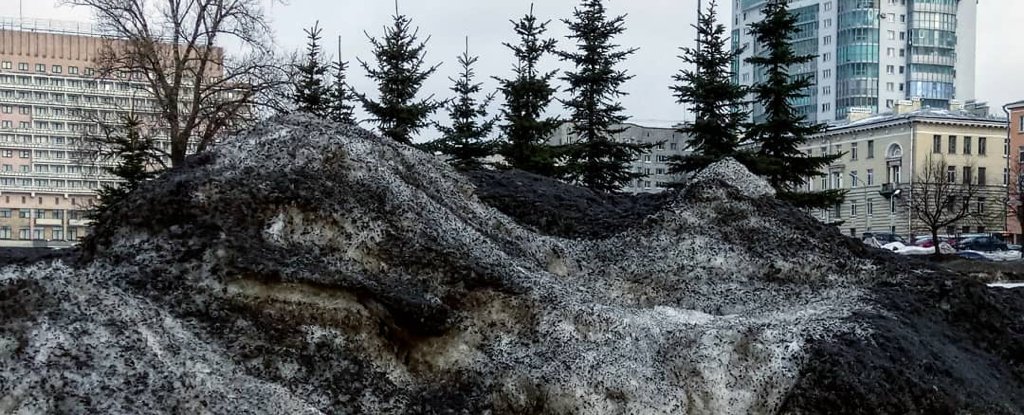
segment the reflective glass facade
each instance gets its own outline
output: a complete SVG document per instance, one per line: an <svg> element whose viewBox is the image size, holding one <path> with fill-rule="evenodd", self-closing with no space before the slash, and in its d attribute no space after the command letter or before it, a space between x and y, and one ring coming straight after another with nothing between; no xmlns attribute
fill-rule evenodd
<svg viewBox="0 0 1024 415"><path fill-rule="evenodd" d="M879 34L879 17L880 11L874 1L860 0L838 0L838 28L836 52L837 59L836 88L836 118L844 118L851 108L856 107L870 108L873 112L878 112L879 88L879 61L880 57Z"/></svg>
<svg viewBox="0 0 1024 415"><path fill-rule="evenodd" d="M947 106L950 100L956 97L955 84L956 47L957 43L957 0L910 0L910 46L908 92L910 96L923 98L925 105L940 107Z"/></svg>

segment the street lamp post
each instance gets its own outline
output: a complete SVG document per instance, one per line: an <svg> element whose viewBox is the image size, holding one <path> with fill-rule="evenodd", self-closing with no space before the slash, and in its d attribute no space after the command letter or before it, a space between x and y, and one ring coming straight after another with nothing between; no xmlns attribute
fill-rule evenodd
<svg viewBox="0 0 1024 415"><path fill-rule="evenodd" d="M902 192L902 189L895 189L890 197L890 212L889 216L890 220L890 232L895 234L894 222L895 208L895 198L899 196Z"/></svg>

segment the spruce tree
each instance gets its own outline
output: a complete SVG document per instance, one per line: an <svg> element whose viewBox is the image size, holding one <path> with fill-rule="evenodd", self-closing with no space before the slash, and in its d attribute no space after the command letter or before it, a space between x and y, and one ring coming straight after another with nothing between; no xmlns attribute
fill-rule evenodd
<svg viewBox="0 0 1024 415"><path fill-rule="evenodd" d="M624 82L632 78L626 71L614 69L616 64L625 60L636 48L621 50L612 42L615 36L624 32L624 16L608 17L602 0L584 0L581 7L575 8L573 14L574 20L564 19L571 33L568 37L576 41L576 50L557 52L561 58L574 64L574 71L567 71L561 79L567 82L570 98L561 101L570 112L570 134L576 135L578 139L567 147L567 161L564 167L564 178L598 191L613 192L620 189L631 180L643 175L629 171L631 162L654 144L615 142L614 135L625 130L618 126L628 118L621 113L625 110L616 99L624 95L620 88Z"/></svg>
<svg viewBox="0 0 1024 415"><path fill-rule="evenodd" d="M670 160L670 173L687 173L702 169L710 164L727 157L733 157L742 162L749 158L740 154L739 147L742 126L748 116L745 106L746 88L732 82L731 63L743 50L731 50L725 26L717 21L716 0L711 0L707 10L699 12L698 24L694 26L697 30L697 43L695 48L683 47L680 58L685 64L693 65L693 69L684 69L672 77L676 84L670 87L679 104L691 104L695 121L686 124L677 131L690 136L688 147L693 153L683 156L673 156Z"/></svg>
<svg viewBox="0 0 1024 415"><path fill-rule="evenodd" d="M822 168L838 159L842 155L812 156L802 153L799 148L810 136L823 131L825 126L821 124L808 123L805 116L798 114L792 101L806 96L805 90L813 84L810 78L789 76L789 69L795 65L812 62L816 55L797 55L789 41L800 31L796 26L797 17L788 10L788 0L768 0L762 10L763 20L750 24L750 32L763 50L761 54L746 59L758 70L763 71L763 81L754 84L751 89L755 100L764 107L764 121L748 126L746 137L760 147L752 166L755 172L765 177L778 191L779 197L801 207L812 208L823 208L830 207L842 201L845 192L834 190L815 192L799 192L798 188L811 178L823 175Z"/></svg>
<svg viewBox="0 0 1024 415"><path fill-rule="evenodd" d="M418 29L412 29L410 20L396 10L391 27L385 27L383 38L378 39L366 34L372 44L376 61L374 67L364 60L358 60L369 77L377 83L379 99L374 101L363 94L356 94L364 108L371 116L370 121L376 124L381 134L400 143L411 144L413 135L422 128L429 125L428 117L445 103L433 99L432 95L424 99L417 99L417 95L424 81L435 72L439 65L424 67L425 43L418 40Z"/></svg>
<svg viewBox="0 0 1024 415"><path fill-rule="evenodd" d="M151 166L161 165L161 155L153 138L143 133L143 124L137 116L131 114L124 117L123 121L117 125L101 125L105 133L98 140L99 148L97 152L100 160L114 160L113 166L102 167L105 171L119 179L117 183L110 185L105 185L98 190L99 203L90 213L91 218L98 220L105 220L105 213L145 181L155 177L157 173Z"/></svg>
<svg viewBox="0 0 1024 415"><path fill-rule="evenodd" d="M504 122L500 127L502 134L499 152L510 167L551 177L556 175L556 150L546 142L558 127L560 122L557 118L541 116L554 98L556 90L551 84L558 71L540 72L538 62L545 55L555 52L556 43L554 39L544 37L549 21L539 23L533 12L531 3L530 12L518 21L510 21L520 40L518 44L502 43L511 50L516 60L511 78L495 78L504 97L501 113Z"/></svg>
<svg viewBox="0 0 1024 415"><path fill-rule="evenodd" d="M474 82L475 75L472 66L478 61L478 57L469 55L468 42L467 38L465 52L456 59L463 70L457 78L448 78L454 83L450 90L455 93L455 97L448 101L447 108L451 122L450 127L435 123L436 127L443 134L436 147L442 152L450 156L452 164L462 169L478 168L483 158L494 154L493 143L486 141L494 126L496 119L488 116L487 107L494 98L494 93L487 94L479 102L475 96L480 93L482 84Z"/></svg>
<svg viewBox="0 0 1024 415"><path fill-rule="evenodd" d="M318 117L323 117L327 115L330 104L330 89L324 81L329 68L324 61L321 45L321 36L322 30L319 26L319 22L316 22L313 27L304 30L307 36L306 52L300 63L292 64L295 71L295 78L293 82L293 89L292 102L296 107L296 111L311 114Z"/></svg>
<svg viewBox="0 0 1024 415"><path fill-rule="evenodd" d="M342 60L341 55L340 40L337 60L332 65L332 82L328 96L329 102L327 110L327 118L333 122L351 124L356 124L353 101L356 99L346 79L346 74L348 67L348 63Z"/></svg>

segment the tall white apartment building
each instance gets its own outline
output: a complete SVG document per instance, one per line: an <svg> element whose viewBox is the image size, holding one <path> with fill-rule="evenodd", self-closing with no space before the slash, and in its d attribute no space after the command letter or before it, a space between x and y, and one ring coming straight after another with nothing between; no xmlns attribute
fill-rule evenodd
<svg viewBox="0 0 1024 415"><path fill-rule="evenodd" d="M793 76L809 76L814 84L796 104L809 121L826 122L845 119L851 108L868 108L874 113L890 111L900 100L920 98L926 107L947 108L952 100L964 102L975 98L975 71L977 0L791 0L790 8L798 18L801 31L792 41L797 53L818 55L816 61L790 69ZM748 32L748 25L761 19L761 8L767 0L733 0L733 48L745 47L741 57L733 63L735 82L746 85L760 81L761 75L753 65L743 62L746 58L761 53L761 48ZM753 109L755 120L763 111L756 104Z"/></svg>
<svg viewBox="0 0 1024 415"><path fill-rule="evenodd" d="M0 246L68 246L85 234L88 222L83 215L95 200L97 191L104 183L113 183L115 179L104 171L103 165L110 162L85 156L82 137L97 132L97 119L114 122L131 110L145 121L155 119L155 105L138 74L119 74L106 78L99 77L96 59L105 39L85 24L7 19L0 21ZM160 145L167 151L167 140L160 140Z"/></svg>

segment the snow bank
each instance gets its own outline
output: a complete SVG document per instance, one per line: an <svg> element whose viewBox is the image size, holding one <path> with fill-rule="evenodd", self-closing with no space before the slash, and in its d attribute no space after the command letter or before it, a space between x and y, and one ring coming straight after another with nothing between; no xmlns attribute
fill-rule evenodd
<svg viewBox="0 0 1024 415"><path fill-rule="evenodd" d="M0 412L421 413L691 413L726 414L771 413L784 408L812 350L835 337L866 339L874 328L856 317L873 314L873 286L891 286L912 273L856 244L817 244L796 251L788 241L846 237L772 198L772 188L731 160L709 167L664 210L620 234L601 240L573 240L538 235L476 199L472 185L438 159L351 127L339 127L303 117L285 117L263 124L150 183L111 213L121 220L95 230L93 261L76 270L58 264L0 271Z"/></svg>

